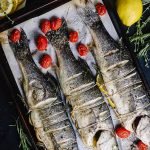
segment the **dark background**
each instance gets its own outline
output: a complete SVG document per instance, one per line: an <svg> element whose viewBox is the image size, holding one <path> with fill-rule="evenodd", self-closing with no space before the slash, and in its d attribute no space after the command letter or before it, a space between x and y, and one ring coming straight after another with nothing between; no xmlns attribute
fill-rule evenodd
<svg viewBox="0 0 150 150"><path fill-rule="evenodd" d="M9 89L4 78L3 74L0 71L0 150L18 150L19 148L19 138L16 127L16 121L18 116L15 105L13 102Z"/></svg>

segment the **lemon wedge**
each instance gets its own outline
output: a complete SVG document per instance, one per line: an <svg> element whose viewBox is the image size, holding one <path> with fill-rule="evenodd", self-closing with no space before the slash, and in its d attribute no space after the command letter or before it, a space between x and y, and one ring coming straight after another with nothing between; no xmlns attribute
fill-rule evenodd
<svg viewBox="0 0 150 150"><path fill-rule="evenodd" d="M142 0L117 0L116 6L117 8L117 12L120 18L120 19L124 25L129 26L133 25L136 22L141 18L143 9Z"/></svg>
<svg viewBox="0 0 150 150"><path fill-rule="evenodd" d="M13 7L11 13L15 12L19 4L19 0L12 0L13 2Z"/></svg>
<svg viewBox="0 0 150 150"><path fill-rule="evenodd" d="M24 1L25 0L18 0L18 5L21 5Z"/></svg>
<svg viewBox="0 0 150 150"><path fill-rule="evenodd" d="M110 97L109 99L109 95L105 86L104 83L102 76L98 74L96 78L96 83L100 90L106 97L109 104L114 110L115 106L115 105L111 99Z"/></svg>
<svg viewBox="0 0 150 150"><path fill-rule="evenodd" d="M13 8L13 0L0 0L0 17L3 17L10 13L11 13L11 12Z"/></svg>

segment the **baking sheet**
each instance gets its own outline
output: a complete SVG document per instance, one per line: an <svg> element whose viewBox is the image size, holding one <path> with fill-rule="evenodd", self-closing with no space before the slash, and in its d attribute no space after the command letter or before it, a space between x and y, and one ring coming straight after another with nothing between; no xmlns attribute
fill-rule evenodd
<svg viewBox="0 0 150 150"><path fill-rule="evenodd" d="M30 49L33 54L36 50L36 46L35 41L37 37L39 34L43 34L40 29L39 26L41 20L44 19L49 19L54 16L60 17L64 17L66 19L69 29L71 29L75 30L79 32L79 42L81 42L85 44L89 44L92 42L92 38L88 30L85 26L81 19L77 14L76 10L71 1L47 13L35 18L29 20L20 24L13 28L23 28L25 31L29 40L30 40ZM21 79L21 75L19 67L12 51L8 43L8 41L7 36L6 36L2 38L6 38L2 44L3 49L9 64L12 72L15 78L17 84L22 95L23 97L23 93L20 84ZM119 39L117 34L108 14L107 12L107 14L101 17L101 19L110 35L116 40L118 40ZM119 149L126 150L131 150L131 146L136 139L133 134L126 140L121 140L117 138ZM38 62L40 57L43 53L38 51L33 55L34 60L37 65L41 70L44 73L48 71L53 74L55 74L54 73L53 69L51 69L45 70L41 68ZM94 74L96 73L95 69L94 69L92 64L95 63L94 59L91 54L90 52L88 55L85 59L89 65ZM48 48L48 49L45 53L47 53L51 55L53 59L53 64L55 67L56 61L55 53L53 48L49 43ZM73 53L76 58L79 57L77 52L76 49L76 44L74 44L70 43L71 49ZM119 123L112 110L111 109L111 114L113 119L114 127L116 127ZM80 150L88 150L82 143L78 136L77 142L78 140ZM5 35L8 35L9 33L12 29L8 30L1 34ZM93 4L97 2L97 0L93 0Z"/></svg>

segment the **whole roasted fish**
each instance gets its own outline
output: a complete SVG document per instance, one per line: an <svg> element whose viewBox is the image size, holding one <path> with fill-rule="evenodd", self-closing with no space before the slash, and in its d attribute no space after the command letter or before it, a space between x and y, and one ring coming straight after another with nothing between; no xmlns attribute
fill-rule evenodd
<svg viewBox="0 0 150 150"><path fill-rule="evenodd" d="M150 104L150 100L144 88L140 77L132 61L129 51L123 48L110 37L103 25L100 18L96 12L94 5L89 1L85 0L74 0L77 7L77 11L86 25L88 26L93 38L96 48L94 48L94 52L96 60L102 74L108 94L115 104L118 117L122 122L126 129L136 133L137 137L141 139L144 143L150 146Z"/></svg>
<svg viewBox="0 0 150 150"><path fill-rule="evenodd" d="M117 150L117 146L115 138L113 134L113 127L111 118L109 110L107 106L98 87L97 86L93 77L86 65L82 65L79 60L76 60L70 48L68 40L68 30L66 21L63 19L62 27L56 31L49 31L46 35L48 39L51 43L54 48L55 48L58 59L59 66L57 70L58 70L58 75L60 83L67 100L70 105L72 109L71 114L72 119L74 122L78 132L84 144L88 147L94 149L101 150L99 149L106 150L116 148Z"/></svg>
<svg viewBox="0 0 150 150"><path fill-rule="evenodd" d="M27 37L24 31L22 29L21 32L21 37L19 41L15 43L10 40L9 42L11 47L18 62L22 73L23 79L23 88L27 101L28 106L31 111L31 116L30 120L35 129L37 136L40 141L44 143L46 149L51 150L77 150L78 148L76 141L76 138L72 127L67 115L64 104L60 96L60 94L58 88L56 83L55 85L55 79L49 76L49 77L46 76L42 74L34 62L31 55L30 51Z"/></svg>

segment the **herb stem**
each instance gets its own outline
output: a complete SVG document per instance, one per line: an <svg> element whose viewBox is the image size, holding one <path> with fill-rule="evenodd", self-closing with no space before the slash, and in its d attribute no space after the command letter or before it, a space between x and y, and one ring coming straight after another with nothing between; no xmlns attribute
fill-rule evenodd
<svg viewBox="0 0 150 150"><path fill-rule="evenodd" d="M17 128L18 133L20 137L20 143L19 147L22 147L23 150L30 150L31 144L26 134L24 133L23 128L20 122L19 123L19 118L16 122Z"/></svg>
<svg viewBox="0 0 150 150"><path fill-rule="evenodd" d="M146 34L136 36L130 37L130 41L133 42L139 40L143 40L150 37L150 33L146 33ZM143 43L143 41L140 42Z"/></svg>

